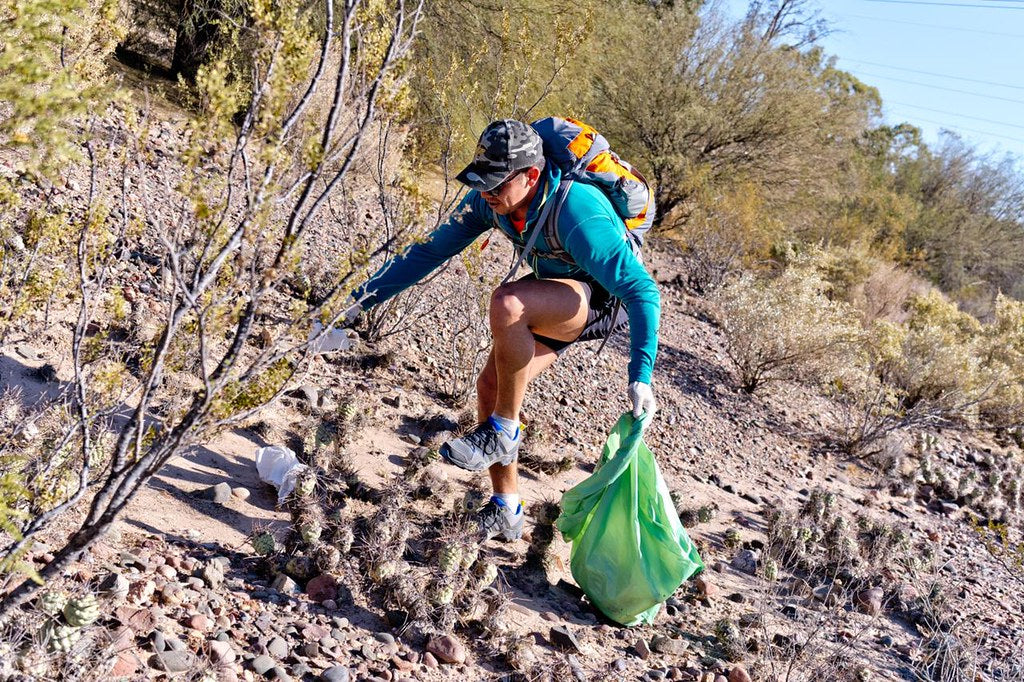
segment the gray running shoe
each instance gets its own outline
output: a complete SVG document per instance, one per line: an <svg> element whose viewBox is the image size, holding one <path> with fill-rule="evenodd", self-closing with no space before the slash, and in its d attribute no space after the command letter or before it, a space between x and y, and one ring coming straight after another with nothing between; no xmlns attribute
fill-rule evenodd
<svg viewBox="0 0 1024 682"><path fill-rule="evenodd" d="M519 443L519 432L513 439L492 420L488 419L463 436L441 445L440 453L445 460L463 469L471 471L479 471L498 463L509 465L516 459Z"/></svg>
<svg viewBox="0 0 1024 682"><path fill-rule="evenodd" d="M506 508L501 505L492 497L476 514L476 520L479 527L481 542L486 542L495 537L501 535L506 541L519 540L522 536L525 517L521 503L518 507L517 512L512 518L506 513Z"/></svg>

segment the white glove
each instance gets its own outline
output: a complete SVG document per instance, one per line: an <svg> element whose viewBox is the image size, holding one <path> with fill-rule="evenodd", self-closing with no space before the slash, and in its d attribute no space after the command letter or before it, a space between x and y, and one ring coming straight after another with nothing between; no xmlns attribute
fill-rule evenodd
<svg viewBox="0 0 1024 682"><path fill-rule="evenodd" d="M638 418L645 413L652 417L657 408L653 393L649 384L641 382L631 382L628 387L628 395L632 405L632 413L634 418Z"/></svg>
<svg viewBox="0 0 1024 682"><path fill-rule="evenodd" d="M348 328L358 317L362 310L360 303L352 303L339 321L340 326L323 333L324 326L318 321L314 321L309 338L311 344L310 348L313 353L323 353L349 350L354 347L358 338L354 330Z"/></svg>

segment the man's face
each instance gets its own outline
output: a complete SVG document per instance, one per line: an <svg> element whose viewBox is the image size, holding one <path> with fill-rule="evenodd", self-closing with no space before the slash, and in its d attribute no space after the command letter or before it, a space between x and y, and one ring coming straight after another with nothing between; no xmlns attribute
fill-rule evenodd
<svg viewBox="0 0 1024 682"><path fill-rule="evenodd" d="M491 208L499 215L508 215L517 209L527 205L533 194L532 190L536 187L540 174L537 168L529 168L517 172L493 190L480 192L482 196Z"/></svg>

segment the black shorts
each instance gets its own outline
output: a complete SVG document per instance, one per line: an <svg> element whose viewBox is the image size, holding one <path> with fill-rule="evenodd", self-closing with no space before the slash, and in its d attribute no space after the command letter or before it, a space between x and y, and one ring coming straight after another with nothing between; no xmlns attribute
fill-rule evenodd
<svg viewBox="0 0 1024 682"><path fill-rule="evenodd" d="M604 339L613 332L624 328L628 323L627 311L618 298L613 296L599 284L580 280L576 280L583 286L587 293L588 301L588 315L584 328L578 337L571 341L556 340L533 333L535 340L551 349L560 355L573 343ZM537 279L532 274L521 279Z"/></svg>

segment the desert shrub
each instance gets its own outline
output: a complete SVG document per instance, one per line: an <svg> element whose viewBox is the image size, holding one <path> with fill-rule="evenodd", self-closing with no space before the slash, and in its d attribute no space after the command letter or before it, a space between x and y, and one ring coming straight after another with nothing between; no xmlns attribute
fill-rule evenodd
<svg viewBox="0 0 1024 682"><path fill-rule="evenodd" d="M745 391L752 392L768 381L784 378L794 378L812 382L830 379L843 368L860 331L855 312L848 304L830 300L825 296L826 282L809 264L788 268L775 278L759 280L748 274L738 278L717 292L713 298L721 307L725 320L726 352L738 370L740 384Z"/></svg>
<svg viewBox="0 0 1024 682"><path fill-rule="evenodd" d="M366 183L352 178L353 169L397 157L371 141L403 107L406 60L418 14L401 4L344 5L284 2L252 4L248 30L258 37L249 81L230 80L232 54L220 55L197 73L196 107L181 126L166 122L154 133L154 112L134 106L127 91L58 116L67 136L62 176L85 178L80 188L14 188L28 207L23 214L6 214L30 250L38 233L58 221L64 245L38 258L19 256L27 274L61 272L68 282L57 302L70 326L57 328L57 353L69 360L65 386L0 433L0 477L14 475L28 492L3 488L4 524L15 523L1 537L0 562L11 568L34 539L71 511L80 511L40 576L54 576L107 530L147 481L184 448L243 422L280 395L309 362L312 320L335 324L343 314L348 291L383 254L403 241L409 224L335 224L326 208L331 199ZM38 54L25 52L23 68L32 73L60 63L61 41L64 6L38 1L34 25L53 26ZM311 244L334 265L331 283L314 304L294 291ZM0 306L6 313L23 308L29 321L48 305L50 291L10 287L0 290ZM23 98L40 89L45 103L65 91L65 79L17 85L18 69L0 75ZM34 585L28 580L8 589L0 603L0 621L7 621L32 594ZM155 142L167 127L177 134L159 145ZM404 185L387 181L383 182L400 196ZM389 213L403 221L417 211ZM5 120L5 131L21 129ZM45 155L35 165L45 169Z"/></svg>
<svg viewBox="0 0 1024 682"><path fill-rule="evenodd" d="M991 392L983 398L980 407L981 414L991 424L1006 428L1019 428L1024 422L1024 303L1001 295L996 298L992 322L983 325L980 342L981 370L987 381L993 385Z"/></svg>

